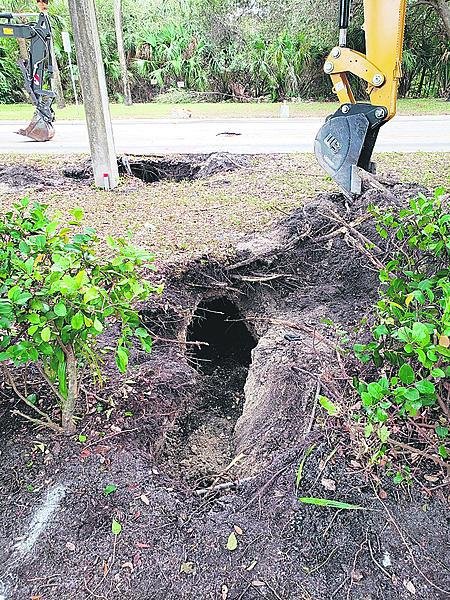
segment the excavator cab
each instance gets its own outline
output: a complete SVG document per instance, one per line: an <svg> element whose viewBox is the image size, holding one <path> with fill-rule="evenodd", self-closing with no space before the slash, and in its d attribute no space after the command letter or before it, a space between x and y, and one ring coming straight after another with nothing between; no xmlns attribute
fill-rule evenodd
<svg viewBox="0 0 450 600"><path fill-rule="evenodd" d="M36 22L23 22L24 17L31 16L12 13L0 13L0 37L11 38L21 38L29 41L29 55L28 60L20 60L19 65L23 74L25 87L35 107L35 113L29 125L24 129L20 129L17 133L33 140L42 142L51 140L54 136L54 130L53 123L55 118L52 106L55 95L51 90L45 89L48 78L51 78L53 71L51 53L51 27L47 12L48 0L38 0L37 4L40 11Z"/></svg>
<svg viewBox="0 0 450 600"><path fill-rule="evenodd" d="M401 76L401 64L405 24L406 0L364 0L364 27L366 43L366 53L362 54L347 47L347 33L350 20L351 0L340 0L340 28L339 45L332 49L324 65L324 72L332 77L333 89L342 104L334 114L329 116L317 135L315 141L315 154L320 165L336 182L349 198L362 192L362 180L359 169L372 172L375 168L371 158L380 128L396 114L398 86ZM356 102L347 76L349 72L368 82L367 91L371 102Z"/></svg>

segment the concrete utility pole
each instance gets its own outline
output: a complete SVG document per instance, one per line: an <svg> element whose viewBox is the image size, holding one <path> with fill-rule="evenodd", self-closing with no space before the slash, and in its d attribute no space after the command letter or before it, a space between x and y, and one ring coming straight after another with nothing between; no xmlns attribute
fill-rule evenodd
<svg viewBox="0 0 450 600"><path fill-rule="evenodd" d="M100 46L94 0L68 0L76 50L88 130L95 183L99 187L111 189L117 186L119 178L108 99L105 74Z"/></svg>

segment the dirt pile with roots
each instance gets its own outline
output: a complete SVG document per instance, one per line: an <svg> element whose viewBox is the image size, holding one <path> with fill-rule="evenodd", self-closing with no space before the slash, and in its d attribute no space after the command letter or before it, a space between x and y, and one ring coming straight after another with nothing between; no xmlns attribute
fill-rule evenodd
<svg viewBox="0 0 450 600"><path fill-rule="evenodd" d="M375 241L374 226L365 214L368 203L401 205L418 190L399 185L386 192L370 190L352 207L339 195L320 195L264 233L242 239L231 262L224 265L203 259L180 270L165 270L166 290L163 296L140 309L156 341L151 357L135 351L126 381L120 382L108 357L105 388L84 390L88 414L79 425L88 442L58 439L40 432L32 442L28 428L6 418L13 403L10 392L3 386L1 531L3 539L0 595L7 599L190 599L376 600L416 598L431 600L444 598L449 587L446 551L446 505L443 488L431 494L423 485L405 491L382 479L377 490L351 445L350 433L326 418L316 403L320 380L330 393L341 394L347 384L335 351L336 333L324 324L325 319L348 331L357 326L373 302L378 284L376 271L367 254L367 241ZM362 510L335 510L300 504L300 496L325 497L357 504ZM123 525L117 537L110 529L113 517ZM25 551L18 543L24 536L31 540ZM105 496L104 488L113 483L118 489ZM53 489L64 490L49 498Z"/></svg>

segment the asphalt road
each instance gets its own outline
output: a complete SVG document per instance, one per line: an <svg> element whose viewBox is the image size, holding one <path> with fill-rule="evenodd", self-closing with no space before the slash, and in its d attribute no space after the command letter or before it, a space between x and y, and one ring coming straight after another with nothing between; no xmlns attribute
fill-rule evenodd
<svg viewBox="0 0 450 600"><path fill-rule="evenodd" d="M293 119L273 119L185 120L117 120L113 125L117 153L141 154L204 153L223 151L235 153L258 154L312 152L314 137L324 120L317 118ZM427 116L413 117L399 116L381 128L376 151L414 152L450 151L450 116ZM89 151L87 131L84 122L63 121L55 123L56 135L52 141L44 143L33 142L13 132L27 124L22 122L0 121L0 153L31 153L62 154L85 153Z"/></svg>

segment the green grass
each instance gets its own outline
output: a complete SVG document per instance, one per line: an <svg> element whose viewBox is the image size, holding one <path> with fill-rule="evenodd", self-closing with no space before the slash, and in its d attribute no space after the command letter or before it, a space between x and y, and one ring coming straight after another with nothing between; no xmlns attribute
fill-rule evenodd
<svg viewBox="0 0 450 600"><path fill-rule="evenodd" d="M122 104L110 104L113 119L125 119L129 118L138 119L163 119L178 118L182 116L183 111L190 111L192 118L216 119L231 118L252 118L275 117L279 116L280 104L260 103L198 103L180 104L149 103L145 104L137 104L127 107ZM399 104L399 114L408 115L433 115L450 114L450 103L440 99L400 99ZM290 104L290 116L295 117L324 117L333 112L339 104L331 102L302 102ZM33 108L30 104L0 105L0 120L14 120L25 121L31 119ZM69 105L63 110L56 109L57 120L75 120L84 118L84 111L82 106Z"/></svg>
<svg viewBox="0 0 450 600"><path fill-rule="evenodd" d="M121 236L128 230L133 232L136 243L156 252L159 264L181 262L204 256L222 257L230 252L242 235L254 231L262 231L274 220L285 216L319 193L337 190L336 186L320 168L313 155L294 154L288 155L249 157L247 166L232 172L218 174L206 179L179 182L165 181L148 185L136 179L124 178L117 189L108 193L95 189L82 182L67 180L62 185L45 187L38 182L31 184L29 190L15 190L0 182L0 210L6 210L11 203L28 193L31 199L47 203L67 216L70 209L80 207L85 211L86 223L95 227L102 237L106 235ZM375 156L379 173L406 183L414 181L431 189L443 185L450 186L450 153L382 153ZM41 176L44 182L61 177L62 168L86 157L0 155L0 161L5 168L11 165L28 168L34 176Z"/></svg>

